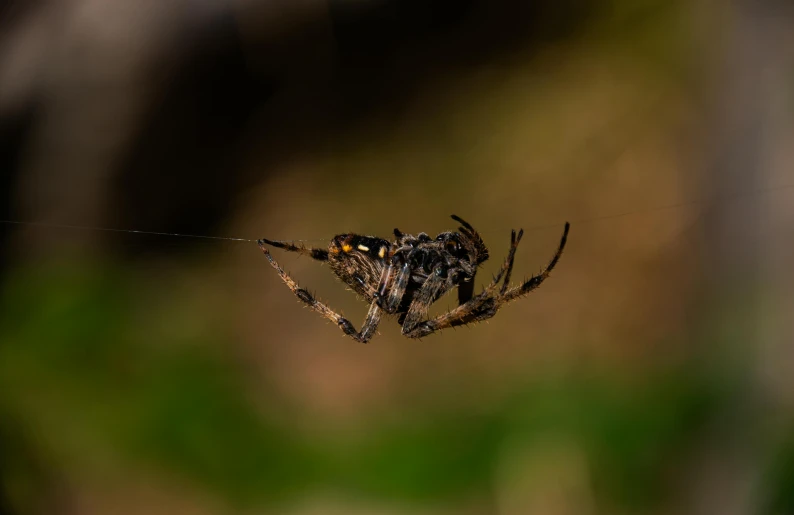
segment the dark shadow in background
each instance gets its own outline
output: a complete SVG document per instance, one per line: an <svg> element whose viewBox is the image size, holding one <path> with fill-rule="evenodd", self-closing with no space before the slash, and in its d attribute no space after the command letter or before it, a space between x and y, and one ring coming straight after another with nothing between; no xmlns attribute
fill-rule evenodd
<svg viewBox="0 0 794 515"><path fill-rule="evenodd" d="M213 234L213 227L227 215L230 199L264 179L276 165L292 155L319 147L332 135L397 116L406 104L437 77L467 67L504 60L519 52L523 55L550 42L575 35L594 10L595 0L486 1L482 0L387 0L372 2L331 1L328 5L318 1L318 12L310 13L277 36L243 40L238 21L230 11L202 27L195 42L183 52L166 79L155 85L156 98L117 169L108 171L115 179L108 204L115 210L105 224L117 227L196 234ZM0 218L19 220L12 197L20 172L19 156L35 126L35 91L28 96L31 106L22 106L0 122ZM138 236L133 247L122 233L102 234L109 246L123 256L191 250L190 240L180 240L180 245L163 245L163 238ZM34 16L47 2L0 2L0 28L7 29L24 17ZM7 241L13 226L0 225L0 270L5 270ZM252 168L243 165L252 148L267 158Z"/></svg>
<svg viewBox="0 0 794 515"><path fill-rule="evenodd" d="M594 0L485 1L481 0L389 0L370 2L331 1L319 12L310 14L274 39L265 37L243 40L237 18L230 12L203 26L194 44L186 49L162 83L155 85L156 98L118 169L108 171L115 179L108 203L114 210L107 226L195 234L213 234L213 227L228 214L229 201L242 191L262 181L278 163L295 154L319 147L332 135L398 115L407 102L435 78L466 67L503 60L575 34L593 12ZM19 154L35 124L35 109L21 109L18 115L0 121L0 214L5 219L18 219L11 197L19 172ZM191 240L180 240L180 245L163 245L163 238L138 236L133 246L123 234L107 233L104 241L121 256L192 250ZM36 2L23 5L13 2L0 10L0 26L7 26L20 16L36 15ZM0 270L4 269L8 237L13 227L0 226ZM252 148L267 159L253 168L242 166Z"/></svg>
<svg viewBox="0 0 794 515"><path fill-rule="evenodd" d="M0 220L17 220L13 205L13 196L19 174L21 158L27 139L35 123L36 115L36 107L32 104L21 106L17 111L5 117L0 119ZM6 250L8 240L12 232L18 226L0 223L0 285L4 276L3 272L6 268L8 257Z"/></svg>
<svg viewBox="0 0 794 515"><path fill-rule="evenodd" d="M229 200L245 189L261 182L275 165L294 154L321 147L328 136L398 115L405 104L435 77L466 67L501 60L575 34L593 10L593 0L539 1L393 0L376 2L332 1L328 10L309 16L278 40L242 41L237 21L231 16L218 18L179 65L147 119L116 178L114 224L118 227L195 234L211 234L213 225L227 215ZM109 235L116 250L132 257L140 252L191 251L191 245L163 246L161 237L137 238L133 249L124 235ZM255 173L247 172L242 165L251 147L267 159L257 164Z"/></svg>

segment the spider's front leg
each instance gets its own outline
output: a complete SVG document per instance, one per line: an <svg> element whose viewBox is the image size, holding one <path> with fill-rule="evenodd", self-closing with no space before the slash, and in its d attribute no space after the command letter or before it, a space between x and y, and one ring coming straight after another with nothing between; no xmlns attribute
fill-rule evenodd
<svg viewBox="0 0 794 515"><path fill-rule="evenodd" d="M380 307L373 301L367 314L361 332L357 331L351 322L337 313L320 301L316 299L306 290L300 287L280 266L273 258L269 252L264 246L264 240L258 240L257 243L273 267L290 290L302 301L325 318L333 322L346 334L355 340L364 343L370 340L377 328L380 321Z"/></svg>

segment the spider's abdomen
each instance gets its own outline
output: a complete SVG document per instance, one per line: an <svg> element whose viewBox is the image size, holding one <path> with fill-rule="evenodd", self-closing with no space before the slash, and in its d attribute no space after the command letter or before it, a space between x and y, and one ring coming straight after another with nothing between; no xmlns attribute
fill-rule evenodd
<svg viewBox="0 0 794 515"><path fill-rule="evenodd" d="M358 256L364 258L377 259L384 260L388 255L391 245L388 241L380 238L353 234L342 234L334 237L329 246L329 253L333 255L342 256Z"/></svg>
<svg viewBox="0 0 794 515"><path fill-rule="evenodd" d="M355 291L368 300L372 300L376 288L385 267L386 259L389 258L391 243L381 238L351 234L342 234L334 237L329 245L328 251L329 257L328 261L332 270L338 277Z"/></svg>

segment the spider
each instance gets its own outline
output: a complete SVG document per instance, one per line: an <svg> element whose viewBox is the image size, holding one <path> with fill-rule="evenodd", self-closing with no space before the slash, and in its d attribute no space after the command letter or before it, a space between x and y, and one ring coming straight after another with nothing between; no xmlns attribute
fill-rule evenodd
<svg viewBox="0 0 794 515"><path fill-rule="evenodd" d="M350 233L337 235L331 241L327 250L265 239L256 240L262 251L291 291L303 302L336 325L354 340L365 343L374 335L383 313L397 315L404 337L419 338L443 329L482 321L493 317L502 306L531 292L549 276L563 252L569 229L567 221L557 252L542 272L516 286L509 286L516 250L524 231L512 231L509 252L499 272L481 293L474 297L474 280L477 268L490 257L488 250L477 231L460 217L452 215L453 219L461 224L457 232L443 232L432 238L423 232L415 236L394 229L395 241ZM299 253L328 264L335 275L365 299L370 306L361 330L357 332L352 323L320 301L294 281L273 258L265 245ZM456 286L458 290L458 306L434 319L428 319L428 310L433 303Z"/></svg>

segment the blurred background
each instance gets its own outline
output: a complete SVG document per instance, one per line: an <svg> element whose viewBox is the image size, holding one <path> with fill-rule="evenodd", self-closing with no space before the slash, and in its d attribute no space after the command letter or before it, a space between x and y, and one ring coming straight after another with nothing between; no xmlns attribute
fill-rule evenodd
<svg viewBox="0 0 794 515"><path fill-rule="evenodd" d="M640 514L791 514L794 506L794 10L787 0L171 0L4 0L0 10L0 220L41 224L0 223L0 514ZM551 259L566 220L573 224L565 253L550 281L485 324L409 341L391 319L367 346L356 343L296 301L252 242L219 241L59 227L66 225L244 238L299 239L323 248L334 234L353 232L389 237L393 228L433 234L455 228L452 212L473 223L492 250L479 281L485 284L507 253L511 228L525 228L514 277L531 276ZM274 256L302 284L360 326L367 308L316 262L275 250ZM452 296L440 300L433 314L455 305Z"/></svg>

